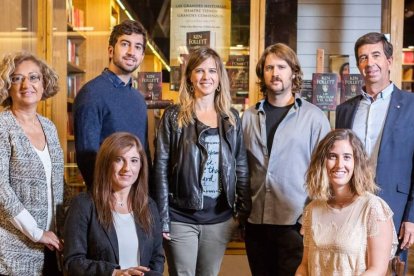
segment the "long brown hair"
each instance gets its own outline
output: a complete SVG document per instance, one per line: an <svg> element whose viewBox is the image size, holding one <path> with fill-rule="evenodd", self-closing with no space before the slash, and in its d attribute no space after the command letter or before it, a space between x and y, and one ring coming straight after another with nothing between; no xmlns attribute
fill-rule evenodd
<svg viewBox="0 0 414 276"><path fill-rule="evenodd" d="M328 155L334 144L337 141L348 140L353 150L354 166L354 171L349 183L351 192L357 195L362 195L366 192L375 193L378 189L373 179L372 168L369 167L367 154L365 152L363 144L353 131L348 129L336 129L327 134L319 143L316 149L312 155L311 162L307 173L306 184L309 196L313 199L330 200L333 196L332 191L330 187L328 175L326 167L326 162Z"/></svg>
<svg viewBox="0 0 414 276"><path fill-rule="evenodd" d="M216 111L229 117L229 120L232 125L236 125L236 120L234 115L231 111L231 101L230 88L228 76L221 59L217 52L210 48L206 47L202 47L190 53L189 59L182 78L179 94L179 99L180 111L178 117L178 123L180 127L194 123L195 102L195 98L194 94L191 90L192 84L190 80L192 72L199 65L209 58L213 58L215 62L219 79L219 85L216 91L214 99L214 103Z"/></svg>
<svg viewBox="0 0 414 276"><path fill-rule="evenodd" d="M147 159L145 152L141 143L137 137L127 132L118 132L111 135L104 140L98 152L95 165L93 189L92 194L98 215L98 219L102 226L109 229L113 221L112 211L113 209L114 196L112 188L114 171L114 163L117 157L135 146L140 157L141 167L137 180L132 186L128 196L128 206L133 211L134 219L144 230L149 235L153 224L153 219L150 211L148 207L148 168Z"/></svg>

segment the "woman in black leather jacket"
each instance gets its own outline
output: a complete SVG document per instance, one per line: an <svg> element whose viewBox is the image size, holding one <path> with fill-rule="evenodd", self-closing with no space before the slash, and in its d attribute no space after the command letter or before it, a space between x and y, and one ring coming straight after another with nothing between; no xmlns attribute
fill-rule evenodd
<svg viewBox="0 0 414 276"><path fill-rule="evenodd" d="M159 126L154 164L155 196L161 216L166 253L170 275L217 275L226 246L238 224L243 223L250 211L251 202L249 190L248 164L243 139L240 120L237 111L231 108L231 100L228 77L222 61L216 52L210 48L203 47L190 54L180 89L179 104L169 107L165 112Z"/></svg>

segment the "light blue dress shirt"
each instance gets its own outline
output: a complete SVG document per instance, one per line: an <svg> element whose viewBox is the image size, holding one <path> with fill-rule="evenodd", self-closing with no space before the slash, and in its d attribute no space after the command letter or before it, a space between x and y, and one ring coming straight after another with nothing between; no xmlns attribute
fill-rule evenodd
<svg viewBox="0 0 414 276"><path fill-rule="evenodd" d="M362 99L358 107L353 124L352 129L361 140L365 147L369 158L369 163L372 167L375 174L377 161L381 140L385 120L387 115L392 93L395 86L391 83L385 89L378 94L375 100L363 90L362 93Z"/></svg>

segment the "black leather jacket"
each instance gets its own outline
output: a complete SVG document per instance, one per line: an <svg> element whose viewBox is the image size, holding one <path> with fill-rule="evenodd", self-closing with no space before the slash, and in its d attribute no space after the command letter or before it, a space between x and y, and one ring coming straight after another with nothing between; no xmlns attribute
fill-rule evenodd
<svg viewBox="0 0 414 276"><path fill-rule="evenodd" d="M177 120L179 109L179 105L174 105L165 110L158 128L154 167L155 197L161 217L163 232L169 232L170 219L169 214L169 206L193 210L201 210L203 206L203 193L201 183L202 174L207 157L207 153L204 146L204 142L200 134L208 128L200 123L196 123L179 129ZM221 115L219 122L219 130L221 154L220 159L220 169L223 188L229 207L233 208L234 214L242 218L247 218L251 208L251 203L247 157L244 144L240 118L234 109L237 124L236 128L230 124L228 117Z"/></svg>

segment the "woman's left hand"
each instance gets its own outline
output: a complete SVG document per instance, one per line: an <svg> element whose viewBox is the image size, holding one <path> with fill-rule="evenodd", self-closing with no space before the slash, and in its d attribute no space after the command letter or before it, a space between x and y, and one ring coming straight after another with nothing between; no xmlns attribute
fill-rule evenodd
<svg viewBox="0 0 414 276"><path fill-rule="evenodd" d="M63 244L59 238L51 231L44 231L44 232L39 242L43 244L53 251L56 249L56 250L61 251L63 250Z"/></svg>

